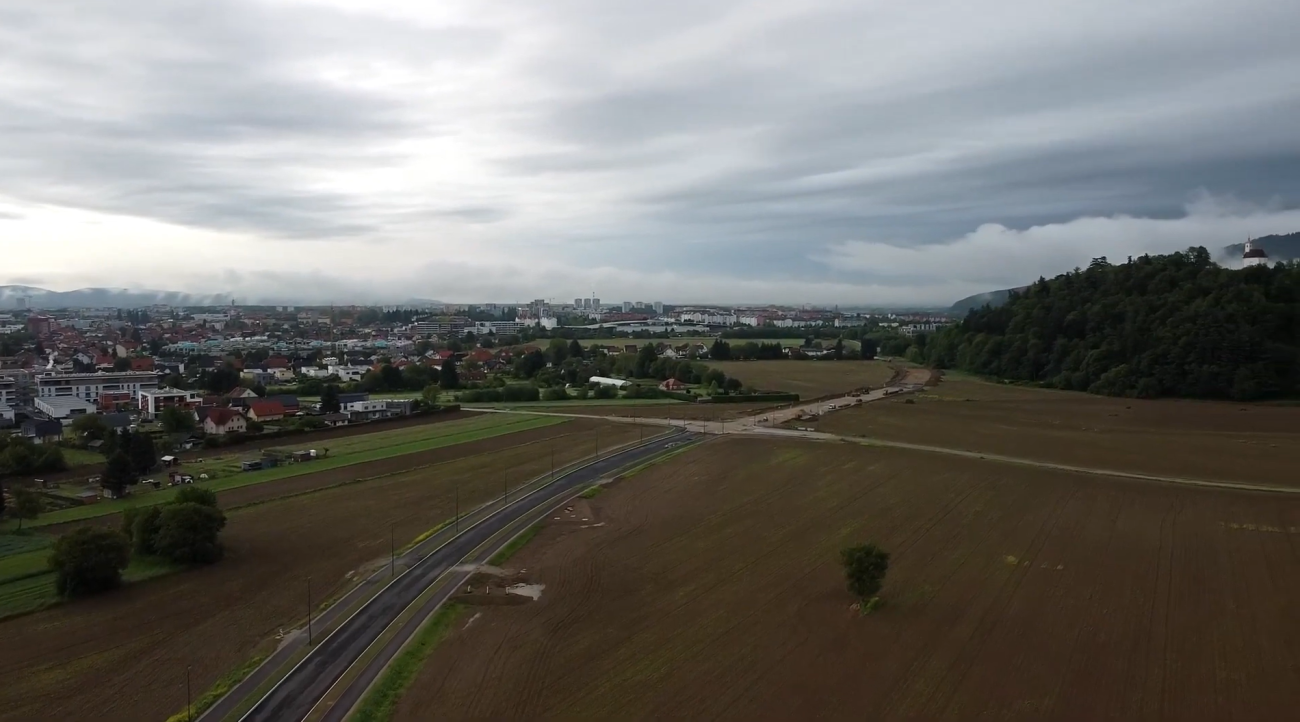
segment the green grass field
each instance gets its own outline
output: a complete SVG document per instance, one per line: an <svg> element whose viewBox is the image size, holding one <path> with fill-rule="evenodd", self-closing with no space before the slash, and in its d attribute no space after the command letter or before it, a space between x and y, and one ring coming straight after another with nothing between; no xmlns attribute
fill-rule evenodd
<svg viewBox="0 0 1300 722"><path fill-rule="evenodd" d="M584 406L660 406L690 403L671 399L588 399L580 400L574 398L567 401L542 401L487 403L465 403L464 408L468 410L477 409L500 409L504 410L523 409L534 407L545 407L557 409L572 407L579 411Z"/></svg>
<svg viewBox="0 0 1300 722"><path fill-rule="evenodd" d="M70 467L84 466L102 463L105 461L105 457L100 453L83 449L69 448L61 448L62 454L65 460Z"/></svg>
<svg viewBox="0 0 1300 722"><path fill-rule="evenodd" d="M0 619L13 615L25 613L53 605L60 601L55 585L55 575L51 570L13 579L7 582L0 581ZM178 571L183 568L165 561L149 558L133 558L131 563L123 573L123 582L127 584L142 581ZM39 558L41 568L48 569L46 560L49 554L48 550L40 552L33 552L19 556L25 557L32 553ZM3 560L8 562L12 557Z"/></svg>
<svg viewBox="0 0 1300 722"><path fill-rule="evenodd" d="M329 457L305 463L287 465L262 471L240 472L240 461L245 458L257 458L257 453L214 450L217 456L183 466L184 472L197 476L206 472L211 478L200 483L206 488L219 491L268 482L300 475L409 454L564 422L562 418L536 416L526 417L499 415L484 415L467 419L379 432L333 440L312 446L318 450L329 448ZM174 494L165 485L159 492L137 488L137 492L123 500L109 501L50 512L26 523L25 527L35 527L113 514L132 507L152 506L170 501ZM16 529L16 520L0 525L0 530ZM301 446L283 446L287 450L298 450Z"/></svg>
<svg viewBox="0 0 1300 722"><path fill-rule="evenodd" d="M0 557L0 585L12 581L49 571L47 561L50 551L46 548Z"/></svg>
<svg viewBox="0 0 1300 722"><path fill-rule="evenodd" d="M24 534L20 535L16 534L0 534L0 558L41 549L49 546L51 540L47 537L36 534Z"/></svg>

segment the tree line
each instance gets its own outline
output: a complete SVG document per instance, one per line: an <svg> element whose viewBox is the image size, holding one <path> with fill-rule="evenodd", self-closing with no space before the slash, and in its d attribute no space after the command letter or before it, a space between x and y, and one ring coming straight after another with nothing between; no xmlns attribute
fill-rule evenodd
<svg viewBox="0 0 1300 722"><path fill-rule="evenodd" d="M914 340L909 357L943 368L1097 394L1151 398L1164 396L1245 400L1293 397L1300 393L1300 265L1295 262L1235 270L1216 266L1206 248L1191 248L1184 252L1136 258L1114 265L1104 257L1093 259L1087 269L1078 269L1049 280L1041 278L1002 306L973 309L960 324Z"/></svg>

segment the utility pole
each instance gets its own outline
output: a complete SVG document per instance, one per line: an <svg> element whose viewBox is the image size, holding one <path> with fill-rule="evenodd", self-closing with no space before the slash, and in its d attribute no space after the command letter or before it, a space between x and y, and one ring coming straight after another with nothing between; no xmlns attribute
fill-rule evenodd
<svg viewBox="0 0 1300 722"><path fill-rule="evenodd" d="M553 442L550 450L551 462L551 470L550 479L552 483L555 478L555 472L554 449Z"/></svg>
<svg viewBox="0 0 1300 722"><path fill-rule="evenodd" d="M191 687L191 666L187 665L186 670L186 697L187 701L186 708L186 716L187 722L193 719L192 714Z"/></svg>
<svg viewBox="0 0 1300 722"><path fill-rule="evenodd" d="M390 522L390 577L394 576L395 564L395 535L394 528L395 524Z"/></svg>
<svg viewBox="0 0 1300 722"><path fill-rule="evenodd" d="M311 588L311 579L309 575L306 580L307 594L307 612L308 622L307 626L308 638L308 644L310 647L313 643L312 638L312 611Z"/></svg>
<svg viewBox="0 0 1300 722"><path fill-rule="evenodd" d="M503 477L503 508L508 506L508 475Z"/></svg>
<svg viewBox="0 0 1300 722"><path fill-rule="evenodd" d="M455 533L459 534L459 512L458 489L458 481L454 484L455 492Z"/></svg>

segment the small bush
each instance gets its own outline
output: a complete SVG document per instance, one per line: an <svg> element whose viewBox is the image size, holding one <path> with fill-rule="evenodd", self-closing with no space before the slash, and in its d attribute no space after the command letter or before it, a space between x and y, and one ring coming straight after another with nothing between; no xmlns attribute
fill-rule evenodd
<svg viewBox="0 0 1300 722"><path fill-rule="evenodd" d="M215 508L218 508L217 496L215 492L208 488L196 486L187 486L178 490L174 498L174 503L180 504L187 503L195 503Z"/></svg>
<svg viewBox="0 0 1300 722"><path fill-rule="evenodd" d="M865 605L880 591L889 566L889 554L875 545L868 543L841 550L841 560L844 570L849 591Z"/></svg>

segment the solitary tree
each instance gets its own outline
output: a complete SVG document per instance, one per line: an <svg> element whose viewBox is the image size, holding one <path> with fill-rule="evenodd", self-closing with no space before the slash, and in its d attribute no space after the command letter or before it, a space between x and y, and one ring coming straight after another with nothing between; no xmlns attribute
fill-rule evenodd
<svg viewBox="0 0 1300 722"><path fill-rule="evenodd" d="M341 409L341 404L339 398L339 387L335 384L329 384L324 387L321 394L321 410L325 413L338 413Z"/></svg>
<svg viewBox="0 0 1300 722"><path fill-rule="evenodd" d="M862 613L868 613L878 605L880 599L876 596L882 587L889 566L889 554L875 545L869 543L841 549L841 560L844 567L848 590L860 600Z"/></svg>
<svg viewBox="0 0 1300 722"><path fill-rule="evenodd" d="M131 435L129 455L132 465L138 474L146 473L153 469L158 463L156 449L153 439L149 435L138 432Z"/></svg>
<svg viewBox="0 0 1300 722"><path fill-rule="evenodd" d="M99 414L84 414L76 418L71 425L72 430L83 440L87 441L104 440L110 431Z"/></svg>
<svg viewBox="0 0 1300 722"><path fill-rule="evenodd" d="M168 407L162 411L160 418L163 428L166 432L172 434L193 431L196 425L196 420L193 412L179 407Z"/></svg>
<svg viewBox="0 0 1300 722"><path fill-rule="evenodd" d="M449 357L443 363L439 376L439 383L442 389L457 389L459 385L458 375L454 358Z"/></svg>
<svg viewBox="0 0 1300 722"><path fill-rule="evenodd" d="M180 564L195 564L216 562L222 557L223 551L218 534L225 527L226 517L219 509L199 503L182 502L165 505L159 518L154 544L157 553L173 562Z"/></svg>
<svg viewBox="0 0 1300 722"><path fill-rule="evenodd" d="M130 459L123 451L118 451L108 458L104 474L102 476L102 486L112 492L114 497L121 497L124 493L127 486L134 484L138 481L138 476L133 467Z"/></svg>
<svg viewBox="0 0 1300 722"><path fill-rule="evenodd" d="M113 588L120 584L122 571L130 562L130 545L126 537L119 532L97 527L82 527L60 537L54 546L49 563L56 573L56 588L59 594L66 597L82 596Z"/></svg>
<svg viewBox="0 0 1300 722"><path fill-rule="evenodd" d="M568 347L568 356L572 358L581 359L584 355L583 347L577 339L570 340Z"/></svg>
<svg viewBox="0 0 1300 722"><path fill-rule="evenodd" d="M12 513L19 521L19 530L21 530L23 521L27 519L35 519L42 510L42 502L40 496L32 490L23 487L19 487L14 490L14 508Z"/></svg>

